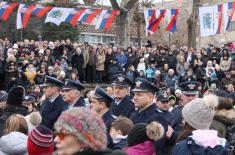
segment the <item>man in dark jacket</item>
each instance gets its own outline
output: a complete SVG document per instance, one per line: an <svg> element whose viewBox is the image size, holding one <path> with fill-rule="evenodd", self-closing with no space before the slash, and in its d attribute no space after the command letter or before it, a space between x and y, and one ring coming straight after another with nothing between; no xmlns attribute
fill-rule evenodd
<svg viewBox="0 0 235 155"><path fill-rule="evenodd" d="M41 117L42 115L42 120L41 124L44 125L52 130L53 130L54 124L57 119L63 111L65 111L68 107L66 103L64 103L64 102L61 95L60 94L60 90L63 85L63 82L55 78L49 76L45 76L46 81L45 82L42 86L44 89L43 89L46 99L42 104L40 109Z"/></svg>
<svg viewBox="0 0 235 155"><path fill-rule="evenodd" d="M84 63L84 58L82 54L81 55L81 50L79 46L76 50L76 52L72 57L72 63L73 67L75 67L77 69L79 78L80 81L83 82L83 72L82 68Z"/></svg>
<svg viewBox="0 0 235 155"><path fill-rule="evenodd" d="M130 86L132 85L132 81L126 77L127 76L120 74L118 74L114 76L114 80L112 84L114 89L114 94L113 94L115 101L111 107L111 111L113 112L115 116L119 116L121 115L129 118L131 113L134 111L134 104L129 97L128 94L130 94Z"/></svg>
<svg viewBox="0 0 235 155"><path fill-rule="evenodd" d="M61 94L65 103L67 103L69 106L69 108L76 107L78 107L85 106L85 102L82 96L81 95L81 91L84 90L84 86L78 81L71 80L67 80L64 85L63 90L62 88Z"/></svg>
<svg viewBox="0 0 235 155"><path fill-rule="evenodd" d="M113 115L113 114L109 109L114 99L110 96L101 88L97 86L94 92L93 94L92 92L90 99L89 97L90 103L90 108L96 111L102 118L107 128L108 145L110 145L112 144L112 140L110 136L109 137L109 132L111 128L112 121L117 117Z"/></svg>
<svg viewBox="0 0 235 155"><path fill-rule="evenodd" d="M171 50L170 50L166 58L166 62L168 63L170 69L171 68L175 70L177 62L176 55L175 56Z"/></svg>

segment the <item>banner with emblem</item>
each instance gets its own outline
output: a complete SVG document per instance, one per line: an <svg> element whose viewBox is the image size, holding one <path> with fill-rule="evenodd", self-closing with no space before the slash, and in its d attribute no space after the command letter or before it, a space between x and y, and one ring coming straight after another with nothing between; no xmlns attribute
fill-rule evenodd
<svg viewBox="0 0 235 155"><path fill-rule="evenodd" d="M58 26L63 22L64 22L69 15L71 11L72 12L75 9L71 8L64 8L54 7L47 15L45 22L45 23L49 23L48 22L56 24Z"/></svg>
<svg viewBox="0 0 235 155"><path fill-rule="evenodd" d="M200 30L201 36L206 36L215 35L217 32L219 27L218 10L218 6L216 5L214 6L203 7L199 8L199 12L200 26Z"/></svg>

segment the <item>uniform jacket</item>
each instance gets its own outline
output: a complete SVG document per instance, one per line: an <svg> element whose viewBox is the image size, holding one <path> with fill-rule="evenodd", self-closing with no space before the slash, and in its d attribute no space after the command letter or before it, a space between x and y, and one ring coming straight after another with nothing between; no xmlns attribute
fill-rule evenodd
<svg viewBox="0 0 235 155"><path fill-rule="evenodd" d="M18 132L12 132L7 135L1 137L0 140L0 155L26 155L28 154L27 147L27 142L28 136L22 133Z"/></svg>
<svg viewBox="0 0 235 155"><path fill-rule="evenodd" d="M85 106L85 102L83 98L81 96L75 104L74 107L84 107Z"/></svg>
<svg viewBox="0 0 235 155"><path fill-rule="evenodd" d="M42 104L40 111L40 112L42 116L42 123L40 124L44 125L50 129L53 130L54 124L59 116L60 116L61 112L67 109L67 104L65 103L64 102L61 96L59 96L52 102L48 101L50 100L45 100Z"/></svg>
<svg viewBox="0 0 235 155"><path fill-rule="evenodd" d="M145 109L146 110L141 111L137 110L134 112L132 114L130 118L133 122L134 124L139 123L143 123L143 122L147 123L153 121L153 118L155 118L157 114L156 111L156 106L157 105L153 104L152 105Z"/></svg>
<svg viewBox="0 0 235 155"><path fill-rule="evenodd" d="M117 106L114 102L111 107L112 110L111 110L114 115L118 117L118 116L123 115L121 116L127 117L129 118L131 114L134 110L134 104L127 95L125 98L124 97L120 103Z"/></svg>

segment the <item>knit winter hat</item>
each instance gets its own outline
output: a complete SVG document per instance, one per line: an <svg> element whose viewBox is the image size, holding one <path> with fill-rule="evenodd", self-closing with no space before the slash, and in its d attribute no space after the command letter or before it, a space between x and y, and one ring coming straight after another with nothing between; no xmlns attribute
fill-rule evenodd
<svg viewBox="0 0 235 155"><path fill-rule="evenodd" d="M30 132L28 139L28 154L30 155L34 155L49 154L53 153L54 149L53 138L53 134L51 130L46 127L42 125L39 125Z"/></svg>
<svg viewBox="0 0 235 155"><path fill-rule="evenodd" d="M162 138L164 134L164 130L163 126L159 123L155 121L149 124L149 125L145 123L139 123L134 126L128 134L128 146L135 146L135 145L143 143L148 140L156 141Z"/></svg>
<svg viewBox="0 0 235 155"><path fill-rule="evenodd" d="M25 117L28 127L28 131L30 132L32 130L41 123L42 119L40 112L33 112L28 115L26 116Z"/></svg>
<svg viewBox="0 0 235 155"><path fill-rule="evenodd" d="M23 87L19 86L15 87L14 87L9 91L7 100L7 104L14 105L22 105L23 98L25 91L25 89Z"/></svg>
<svg viewBox="0 0 235 155"><path fill-rule="evenodd" d="M55 124L55 127L56 131L64 131L77 137L78 141L82 143L86 148L89 148L93 150L104 150L107 146L106 126L105 125L102 119L96 112L84 107L81 107L77 108L72 108L62 113Z"/></svg>
<svg viewBox="0 0 235 155"><path fill-rule="evenodd" d="M192 127L196 129L209 129L210 126L212 122L215 112L215 107L218 106L218 97L215 95L209 94L211 95L207 95L202 98L198 98L193 100L184 106L182 110L182 114L185 121Z"/></svg>

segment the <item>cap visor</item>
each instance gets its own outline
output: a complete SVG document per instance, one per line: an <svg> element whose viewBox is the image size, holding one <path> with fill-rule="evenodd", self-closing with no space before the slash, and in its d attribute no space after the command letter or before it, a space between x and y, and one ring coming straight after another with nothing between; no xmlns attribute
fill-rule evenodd
<svg viewBox="0 0 235 155"><path fill-rule="evenodd" d="M183 91L184 94L192 95L196 95L200 92L196 91Z"/></svg>
<svg viewBox="0 0 235 155"><path fill-rule="evenodd" d="M134 92L150 92L147 90L135 88L131 91Z"/></svg>

